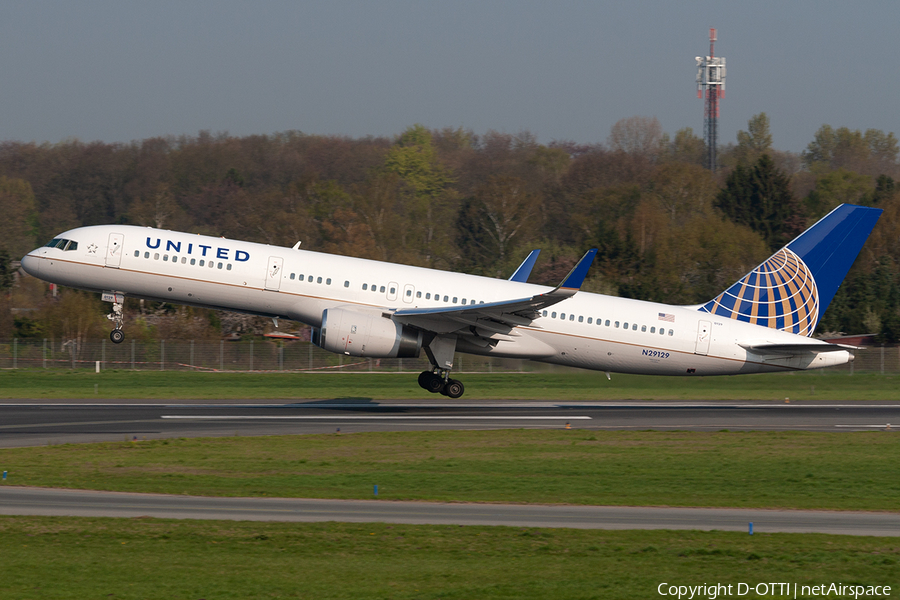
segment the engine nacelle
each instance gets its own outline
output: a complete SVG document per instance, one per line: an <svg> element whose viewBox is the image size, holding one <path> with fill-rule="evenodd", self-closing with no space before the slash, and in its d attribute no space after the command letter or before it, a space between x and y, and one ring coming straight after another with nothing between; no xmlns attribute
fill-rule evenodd
<svg viewBox="0 0 900 600"><path fill-rule="evenodd" d="M340 308L324 310L322 318L322 324L314 343L323 349L333 352L352 356L380 358L414 358L419 356L423 342L422 331L397 323L378 314L371 314Z"/></svg>

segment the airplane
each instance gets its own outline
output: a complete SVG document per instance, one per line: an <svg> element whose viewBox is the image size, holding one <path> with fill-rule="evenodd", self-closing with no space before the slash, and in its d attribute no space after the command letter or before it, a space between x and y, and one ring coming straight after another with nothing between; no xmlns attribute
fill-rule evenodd
<svg viewBox="0 0 900 600"><path fill-rule="evenodd" d="M421 388L456 399L464 394L464 384L450 376L456 352L521 359L609 372L655 375L723 375L814 369L851 362L855 347L824 342L810 337L883 211L846 204L839 206L715 298L697 306L676 306L579 291L597 251L589 249L556 288L526 283L539 251L534 251L508 280L300 250L300 241L291 248L137 226L117 225L86 226L66 231L21 259L24 271L49 282L102 294L102 300L113 303L111 341L123 342L123 298L130 297L246 313L301 322L313 328L312 342L325 350L355 357L404 358L426 354L432 367L418 375Z"/></svg>

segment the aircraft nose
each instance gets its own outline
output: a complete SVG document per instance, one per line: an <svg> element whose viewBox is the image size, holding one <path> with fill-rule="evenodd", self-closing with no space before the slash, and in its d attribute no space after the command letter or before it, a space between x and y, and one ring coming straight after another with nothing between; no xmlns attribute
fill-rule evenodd
<svg viewBox="0 0 900 600"><path fill-rule="evenodd" d="M21 265L25 272L35 277L39 277L42 260L30 253L22 258Z"/></svg>

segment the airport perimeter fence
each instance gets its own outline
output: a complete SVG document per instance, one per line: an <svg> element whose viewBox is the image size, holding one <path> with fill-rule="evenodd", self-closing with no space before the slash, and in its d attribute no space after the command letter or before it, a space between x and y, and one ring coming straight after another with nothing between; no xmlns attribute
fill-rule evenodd
<svg viewBox="0 0 900 600"><path fill-rule="evenodd" d="M372 359L338 355L321 349L308 342L295 340L198 341L188 340L127 340L121 344L114 344L106 339L88 341L49 339L13 339L0 342L0 369L116 369L135 370L233 372L419 372L430 368L424 353L417 359ZM859 372L890 374L900 373L900 346L869 346L855 352L856 358L851 364L825 368L822 372L843 372L849 375ZM522 360L456 354L453 370L458 373L489 372L531 372L565 371L569 368Z"/></svg>
<svg viewBox="0 0 900 600"><path fill-rule="evenodd" d="M323 350L308 342L297 340L198 341L188 340L126 340L118 345L106 339L87 341L48 339L19 339L0 341L0 369L98 369L228 372L420 372L430 367L423 351L419 358L390 359L373 359L339 355ZM454 372L476 372L545 371L554 367L528 361L456 354Z"/></svg>

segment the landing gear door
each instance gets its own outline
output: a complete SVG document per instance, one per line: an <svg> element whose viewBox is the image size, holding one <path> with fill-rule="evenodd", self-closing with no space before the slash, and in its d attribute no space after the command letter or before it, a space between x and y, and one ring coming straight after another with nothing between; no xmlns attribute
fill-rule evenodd
<svg viewBox="0 0 900 600"><path fill-rule="evenodd" d="M106 254L106 266L111 267L119 267L121 262L123 251L124 234L112 233L109 236L107 253Z"/></svg>
<svg viewBox="0 0 900 600"><path fill-rule="evenodd" d="M283 258L279 257L269 257L266 277L265 290L278 291L280 287L280 283L282 279Z"/></svg>
<svg viewBox="0 0 900 600"><path fill-rule="evenodd" d="M707 321L699 321L695 353L699 355L707 355L709 350L711 331L711 322Z"/></svg>

